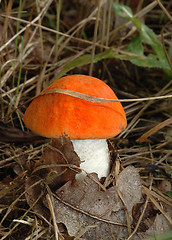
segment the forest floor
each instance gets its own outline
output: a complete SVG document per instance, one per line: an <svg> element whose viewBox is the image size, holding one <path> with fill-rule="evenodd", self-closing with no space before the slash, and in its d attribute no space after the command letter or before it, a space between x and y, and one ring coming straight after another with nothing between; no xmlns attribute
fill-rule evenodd
<svg viewBox="0 0 172 240"><path fill-rule="evenodd" d="M172 30L170 10L172 4L168 1L134 1L58 0L29 0L0 1L0 62L1 86L0 157L0 239L20 240L27 239L106 239L145 239L153 236L149 239L172 239L172 187L172 94L171 65L172 53L171 36ZM55 195L62 187L63 191L79 191L72 186L66 185L67 190L58 184L59 178L53 175L53 180L48 178L53 171L49 165L45 167L46 163L55 165L55 157L47 160L47 146L56 147L65 153L60 143L36 135L27 129L23 121L23 116L31 98L37 95L54 81L60 77L75 74L81 74L94 76L102 80L112 88L119 99L127 99L122 104L126 114L128 124L126 129L117 136L108 140L112 161L110 181L101 182L99 187L104 189L100 195L100 199L105 199L104 192L109 194L116 188L122 202L120 208L125 219L115 216L116 222L123 224L118 227L110 217L107 222L93 212L87 212L87 217L95 220L91 222L85 217L86 209L77 206L66 205L70 200L55 199ZM137 171L137 180L126 175L122 181L124 185L125 178L129 178L130 183L133 187L139 182L138 188L141 192L141 196L132 207L132 212L129 212L127 202L124 196L127 191L126 187L121 197L117 184L119 180L118 176L125 170L130 170L133 166L131 175ZM65 206L63 216L71 208L70 214L74 215L73 211L82 211L76 216L83 224L75 236L71 234L75 226L62 220L57 220L58 213L53 206L62 204ZM100 190L88 181L89 188L85 186L85 192L89 191L94 186L95 196ZM67 141L67 150L73 154L71 143ZM132 200L138 193L132 192ZM133 102L126 101L134 98ZM90 204L85 200L85 205ZM154 237L155 231L158 238ZM115 3L119 1L122 5ZM42 168L41 160L44 164Z"/></svg>

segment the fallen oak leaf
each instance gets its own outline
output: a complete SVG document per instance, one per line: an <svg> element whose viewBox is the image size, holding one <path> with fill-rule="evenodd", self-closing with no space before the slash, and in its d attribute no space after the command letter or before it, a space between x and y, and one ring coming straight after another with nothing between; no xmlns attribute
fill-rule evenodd
<svg viewBox="0 0 172 240"><path fill-rule="evenodd" d="M50 143L46 146L40 159L36 162L33 174L38 176L43 179L50 188L51 190L56 189L57 189L67 182L71 180L73 183L75 180L75 175L81 170L78 170L80 165L80 160L76 153L74 151L73 146L69 138L61 137L63 138L56 139L52 139ZM76 168L73 168L69 166L76 166Z"/></svg>
<svg viewBox="0 0 172 240"><path fill-rule="evenodd" d="M81 229L87 226L98 226L94 228L89 228L87 232L82 236L88 240L98 239L101 240L107 239L108 240L114 238L112 237L119 238L127 237L128 235L126 224L126 215L124 206L120 198L119 198L117 190L115 186L110 187L106 192L100 190L99 186L87 175L83 181L74 183L68 182L55 192L54 199L55 208L54 210L56 218L57 224L63 223L65 225L70 236L77 236ZM132 171L126 171L126 174L132 175ZM138 188L141 188L141 185L138 185ZM126 179L130 179L128 175ZM132 203L135 204L136 200ZM131 209L131 203L129 207ZM93 174L95 178L96 175ZM132 219L132 216L129 217ZM124 191L126 190L124 187Z"/></svg>
<svg viewBox="0 0 172 240"><path fill-rule="evenodd" d="M89 226L95 226L95 228L88 228L88 231L83 235L84 239L90 240L97 239L101 239L101 240L105 239L109 240L112 239L109 224L114 226L114 228L112 227L110 228L116 229L120 236L125 236L127 233L127 229L125 226L125 213L123 209L122 208L115 212L119 215L119 218L116 217L115 214L110 212L109 209L106 209L107 213L107 215L111 215L110 216L106 218L106 215L102 217L100 216L97 217L96 214L88 212L81 210L81 207L77 208L64 202L62 204L62 199L57 200L57 196L56 194L55 201L55 209L54 209L56 217L57 224L63 223L67 229L69 235L72 236L77 236L81 232L83 228L85 228ZM103 208L107 203L105 200ZM117 219L124 223L117 222ZM89 203L85 203L88 207L89 207ZM111 219L113 220L107 220L109 219L107 218ZM69 187L71 187L70 184Z"/></svg>
<svg viewBox="0 0 172 240"><path fill-rule="evenodd" d="M45 195L45 190L42 186L42 184L40 180L37 176L33 176L31 177L26 177L25 184L25 196L28 204L32 209L32 210L40 216L46 219L49 218L49 211L43 204L42 200Z"/></svg>
<svg viewBox="0 0 172 240"><path fill-rule="evenodd" d="M70 204L64 201L59 197L58 196L57 194L53 194L54 197L65 205L68 206L74 210L75 210L88 216L94 219L99 220L103 222L108 223L115 225L122 226L126 226L126 224L115 222L108 220L101 218L103 217L98 217L94 215L92 215L89 213L77 208ZM96 226L98 225L91 225L95 227Z"/></svg>
<svg viewBox="0 0 172 240"><path fill-rule="evenodd" d="M74 151L73 146L69 138L64 137L59 139L54 139L49 142L43 150L42 156L32 166L25 179L25 189L26 191L25 196L30 207L32 207L33 211L47 219L50 217L49 210L43 204L43 199L45 196L45 184L48 185L51 190L57 189L70 180L71 182L75 182L75 176L79 171L80 159ZM23 172L26 167L26 161L22 161ZM77 167L74 169L68 166L75 166Z"/></svg>

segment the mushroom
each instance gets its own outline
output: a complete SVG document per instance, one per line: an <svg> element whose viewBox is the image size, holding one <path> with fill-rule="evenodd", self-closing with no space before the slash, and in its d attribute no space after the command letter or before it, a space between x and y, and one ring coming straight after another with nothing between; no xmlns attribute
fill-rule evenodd
<svg viewBox="0 0 172 240"><path fill-rule="evenodd" d="M33 100L27 109L24 115L24 122L26 126L36 134L49 138L58 138L62 136L66 136L70 138L74 146L74 150L80 158L81 162L80 167L89 173L94 172L98 174L98 178L106 177L109 173L110 167L110 160L107 139L115 136L126 127L127 123L124 110L120 102L103 102L99 103L91 102L64 94L55 92L53 93L49 93L39 96ZM110 99L117 99L116 95L110 87L102 81L94 77L83 75L70 75L57 80L46 89L42 91L44 92L51 89L66 89L96 97ZM76 176L77 179L81 178L85 175L84 171Z"/></svg>

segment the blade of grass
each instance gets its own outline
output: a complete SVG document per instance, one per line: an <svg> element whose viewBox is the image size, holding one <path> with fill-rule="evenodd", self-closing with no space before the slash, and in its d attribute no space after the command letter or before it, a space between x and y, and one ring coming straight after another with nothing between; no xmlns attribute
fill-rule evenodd
<svg viewBox="0 0 172 240"><path fill-rule="evenodd" d="M18 43L18 38L19 40L18 35L15 40L15 53L14 54L16 60L17 57ZM19 19L21 18L21 14L22 0L19 0L19 9L17 17ZM16 29L16 33L20 32L19 31L20 25L20 19L19 21L18 19ZM12 85L14 88L14 83L15 73L14 71Z"/></svg>
<svg viewBox="0 0 172 240"><path fill-rule="evenodd" d="M58 33L60 29L60 19L61 7L62 3L61 0L58 0L57 11L57 24L56 22L57 28ZM59 34L56 34L56 42L59 38Z"/></svg>
<svg viewBox="0 0 172 240"><path fill-rule="evenodd" d="M97 40L97 36L98 30L99 20L101 5L101 0L99 0L98 3L98 8L96 16L96 21L94 30L94 34L92 48L91 58L91 62L89 71L89 75L92 75L93 69L94 60L95 52L96 45L95 44Z"/></svg>
<svg viewBox="0 0 172 240"><path fill-rule="evenodd" d="M22 0L19 0L19 10L17 18L20 19L21 17L21 12ZM18 43L18 37L16 37L15 44L15 59L17 55ZM19 19L17 22L16 33L20 32L19 31L20 23Z"/></svg>
<svg viewBox="0 0 172 240"><path fill-rule="evenodd" d="M19 91L19 87L21 80L22 67L23 63L23 58L24 44L24 39L22 35L21 38L21 58L19 71L17 83L16 95L15 100L15 104L16 102Z"/></svg>

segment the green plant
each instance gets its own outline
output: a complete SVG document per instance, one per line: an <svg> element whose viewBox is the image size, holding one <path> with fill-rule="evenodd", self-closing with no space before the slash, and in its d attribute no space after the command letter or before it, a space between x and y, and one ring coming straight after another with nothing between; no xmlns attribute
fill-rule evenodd
<svg viewBox="0 0 172 240"><path fill-rule="evenodd" d="M128 20L132 22L137 29L138 31L138 35L131 40L126 49L126 51L136 54L138 56L128 56L130 55L122 56L127 60L138 66L145 67L149 67L160 68L166 71L170 70L171 69L166 58L162 44L158 41L156 34L146 25L136 18L134 16L131 9L127 6L121 5L114 2L113 3L113 7L115 14ZM145 56L144 47L144 43L145 44L152 48L152 50L155 54L150 53L146 55ZM114 56L120 58L120 56L118 55Z"/></svg>

